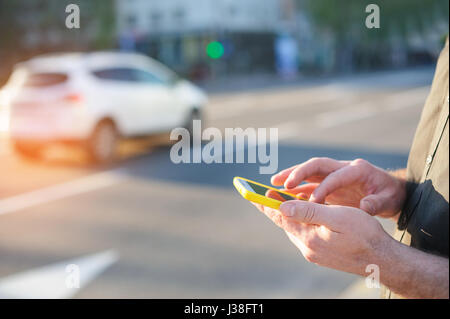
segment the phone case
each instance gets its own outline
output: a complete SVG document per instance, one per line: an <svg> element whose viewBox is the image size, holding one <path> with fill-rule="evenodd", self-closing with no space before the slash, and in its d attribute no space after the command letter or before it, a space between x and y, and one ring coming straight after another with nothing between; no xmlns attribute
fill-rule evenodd
<svg viewBox="0 0 450 319"><path fill-rule="evenodd" d="M238 180L241 179L276 191L290 196L296 197L296 195L287 192L281 191L279 189L259 183L248 179L236 176L233 180L233 184L240 194L247 200L264 205L265 206L278 210L282 202L278 200L274 199L248 191Z"/></svg>

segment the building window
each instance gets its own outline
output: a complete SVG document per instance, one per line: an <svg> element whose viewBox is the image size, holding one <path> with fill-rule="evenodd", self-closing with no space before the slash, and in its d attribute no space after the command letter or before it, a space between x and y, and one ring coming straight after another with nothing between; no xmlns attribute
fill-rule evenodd
<svg viewBox="0 0 450 319"><path fill-rule="evenodd" d="M127 26L131 28L136 26L137 19L135 15L131 14L127 16L126 21Z"/></svg>
<svg viewBox="0 0 450 319"><path fill-rule="evenodd" d="M159 12L152 12L150 16L151 22L152 27L155 29L159 28L161 23L162 18L162 14Z"/></svg>
<svg viewBox="0 0 450 319"><path fill-rule="evenodd" d="M183 21L185 17L185 10L182 8L178 8L174 11L173 15L176 22L179 23Z"/></svg>
<svg viewBox="0 0 450 319"><path fill-rule="evenodd" d="M232 17L236 16L237 12L237 10L235 6L230 6L229 9L229 15Z"/></svg>

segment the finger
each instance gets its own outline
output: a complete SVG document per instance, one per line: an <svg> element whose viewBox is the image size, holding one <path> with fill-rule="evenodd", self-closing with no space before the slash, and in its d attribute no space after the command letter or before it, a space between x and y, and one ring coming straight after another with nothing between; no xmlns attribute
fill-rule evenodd
<svg viewBox="0 0 450 319"><path fill-rule="evenodd" d="M348 165L329 174L319 185L313 192L311 195L311 201L318 203L323 203L328 195L332 193L338 189L355 183L356 182L361 181L361 170L352 165Z"/></svg>
<svg viewBox="0 0 450 319"><path fill-rule="evenodd" d="M288 201L281 204L280 211L283 215L298 222L314 225L321 225L325 226L331 230L339 232L343 226L343 221L339 212L339 208L306 201L299 201L295 200L293 201Z"/></svg>
<svg viewBox="0 0 450 319"><path fill-rule="evenodd" d="M305 193L298 193L296 196L296 198L300 200L304 200L308 201L309 199L309 195Z"/></svg>
<svg viewBox="0 0 450 319"><path fill-rule="evenodd" d="M258 209L276 225L281 228L294 234L300 237L304 237L303 233L307 231L310 225L304 224L300 224L292 220L289 220L282 215L279 211L262 205L261 204L253 203Z"/></svg>
<svg viewBox="0 0 450 319"><path fill-rule="evenodd" d="M276 174L272 176L271 181L272 185L277 186L281 186L285 183L284 182L289 175L298 165L296 165L284 170L283 170Z"/></svg>
<svg viewBox="0 0 450 319"><path fill-rule="evenodd" d="M306 178L305 177L304 182L311 183L319 183L327 176L310 176Z"/></svg>
<svg viewBox="0 0 450 319"><path fill-rule="evenodd" d="M296 165L284 170L283 170L276 174L272 176L271 181L272 185L277 186L282 186L293 170L297 168L300 165ZM312 182L320 182L325 178L322 176L310 176L306 178L305 177L305 181Z"/></svg>
<svg viewBox="0 0 450 319"><path fill-rule="evenodd" d="M282 191L284 191L290 194L295 195L296 198L302 200L309 200L310 196L314 190L319 184L317 183L312 183L310 184L305 184L293 189L282 189Z"/></svg>
<svg viewBox="0 0 450 319"><path fill-rule="evenodd" d="M280 193L274 190L267 190L265 194L266 197L274 199L280 201L285 201L285 200Z"/></svg>
<svg viewBox="0 0 450 319"><path fill-rule="evenodd" d="M300 193L307 194L308 196L318 187L319 183L307 183L291 189L283 189L281 190L295 195Z"/></svg>
<svg viewBox="0 0 450 319"><path fill-rule="evenodd" d="M365 211L369 214L373 216L377 215L388 209L387 204L392 201L391 196L387 195L385 196L382 194L371 194L361 199L360 204L360 209L361 209Z"/></svg>
<svg viewBox="0 0 450 319"><path fill-rule="evenodd" d="M314 176L326 176L332 172L340 168L345 166L349 162L343 162L327 158L314 158L304 163L299 165L291 172L287 178L284 183L284 187L288 189L294 188L307 179Z"/></svg>

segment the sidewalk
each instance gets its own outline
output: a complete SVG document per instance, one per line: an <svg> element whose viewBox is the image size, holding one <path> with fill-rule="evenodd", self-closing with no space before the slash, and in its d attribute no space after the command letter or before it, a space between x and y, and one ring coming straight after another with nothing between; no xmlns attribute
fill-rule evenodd
<svg viewBox="0 0 450 319"><path fill-rule="evenodd" d="M319 85L329 85L350 86L356 89L364 88L365 89L395 88L408 87L417 87L430 84L432 80L435 66L421 66L411 68L390 70L386 70L345 74L327 74L312 76L305 76L300 74L295 77L286 79L281 78L275 74L264 74L236 75L215 79L208 79L207 81L197 84L201 87L209 94L216 94L247 91L254 91L286 87L300 86L305 87Z"/></svg>

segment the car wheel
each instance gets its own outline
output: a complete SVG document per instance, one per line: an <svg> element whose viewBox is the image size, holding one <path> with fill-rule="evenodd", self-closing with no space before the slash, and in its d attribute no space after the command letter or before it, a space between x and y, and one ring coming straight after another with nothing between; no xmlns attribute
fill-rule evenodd
<svg viewBox="0 0 450 319"><path fill-rule="evenodd" d="M98 124L95 129L89 141L88 146L88 150L91 158L94 162L102 164L111 162L115 159L116 155L117 146L118 138L118 133L115 126L112 122L108 121L103 121Z"/></svg>

